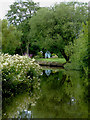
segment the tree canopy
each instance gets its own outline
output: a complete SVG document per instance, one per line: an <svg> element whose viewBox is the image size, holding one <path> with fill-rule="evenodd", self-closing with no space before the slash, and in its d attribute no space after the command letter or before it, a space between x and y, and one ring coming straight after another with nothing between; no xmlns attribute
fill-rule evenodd
<svg viewBox="0 0 90 120"><path fill-rule="evenodd" d="M22 31L23 35L21 37L21 45L19 49L21 49L23 55L27 50L27 53L32 53L34 49L34 47L36 51L43 50L43 51L48 50L52 53L52 52L57 54L61 56L62 55L66 60L67 61L71 60L69 59L71 55L70 50L69 51L70 54L66 54L65 50L65 46L68 46L71 44L74 44L74 40L79 38L79 35L82 28L82 23L86 24L86 21L88 21L88 8L87 3L73 2L63 2L59 4L55 4L53 7L45 8L40 8L39 10L39 4L32 2L34 1L26 0L28 1L19 0L18 2L14 2L14 4L10 6L10 10L8 12L7 17L8 21L14 25L16 25L17 29ZM19 51L17 48L17 52ZM72 45L70 46L71 47ZM39 50L36 50L37 49Z"/></svg>
<svg viewBox="0 0 90 120"><path fill-rule="evenodd" d="M7 18L11 24L16 25L20 24L20 23L29 18L31 18L31 17L37 10L38 8L39 10L39 4L37 3L35 3L31 0L24 0L26 1L22 0L17 0L19 1L15 2L11 5L10 4L10 9L7 14L7 16L6 14Z"/></svg>
<svg viewBox="0 0 90 120"><path fill-rule="evenodd" d="M87 21L85 25L84 23L82 24L83 28L81 31L78 39L75 39L73 44L69 44L69 45L65 47L65 50L66 54L72 56L70 58L71 64L70 65L68 64L67 63L66 68L68 65L68 68L77 69L83 69L86 73L87 75L88 67L88 23Z"/></svg>
<svg viewBox="0 0 90 120"><path fill-rule="evenodd" d="M60 51L67 61L69 60L69 57L67 57L64 50L65 46L69 44L70 41L74 42L73 41L74 39L78 37L81 28L82 28L81 24L83 23L81 22L86 22L87 18L88 18L87 9L88 9L86 4L82 3L74 2L76 3L71 2L71 4L69 3L62 3L51 8L43 8L37 11L37 14L33 16L30 20L30 24L31 28L30 32L30 36L33 42L41 46L41 50L43 48L49 49L51 51L55 52Z"/></svg>
<svg viewBox="0 0 90 120"><path fill-rule="evenodd" d="M36 3L31 0L17 0L19 1L15 2L11 5L10 4L10 9L7 14L7 16L6 14L8 20L10 24L12 24L17 27L18 30L22 31L23 35L22 33L21 40L21 44L20 48L18 48L16 52L19 52L19 54L24 54L26 51L28 55L30 50L29 51L29 47L31 42L30 43L30 38L28 36L30 29L30 25L27 23L29 23L29 19L35 14L36 14L37 10L41 7L39 7L39 3Z"/></svg>
<svg viewBox="0 0 90 120"><path fill-rule="evenodd" d="M21 42L21 38L22 32L17 30L16 27L12 25L12 24L8 26L8 21L4 19L5 20L0 21L2 22L2 52L5 53L14 54L17 47L18 48L20 46Z"/></svg>

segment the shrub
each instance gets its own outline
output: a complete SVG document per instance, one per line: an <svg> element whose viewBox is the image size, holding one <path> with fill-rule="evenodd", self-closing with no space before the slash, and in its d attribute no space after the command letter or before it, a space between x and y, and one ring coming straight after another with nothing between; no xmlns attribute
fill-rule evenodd
<svg viewBox="0 0 90 120"><path fill-rule="evenodd" d="M58 58L58 57L54 52L52 55L52 58Z"/></svg>
<svg viewBox="0 0 90 120"><path fill-rule="evenodd" d="M40 69L41 69L39 65L36 62L35 64L35 59L32 59L27 56L28 55L24 56L21 56L17 54L18 55L13 55L13 56L6 54L1 54L0 68L2 69L2 78L3 86L1 86L5 89L3 89L3 93L10 93L10 95L12 91L13 92L12 90L16 91L14 90L16 90L20 87L19 85L23 84L22 85L21 89L22 88L24 87L25 88L27 87L28 88L30 87L32 82L34 81L32 80L36 80L36 82L39 78L40 72L41 74ZM17 87L18 85L18 88Z"/></svg>
<svg viewBox="0 0 90 120"><path fill-rule="evenodd" d="M33 57L37 59L38 58L43 58L43 56L42 52L38 52L37 55L38 56Z"/></svg>

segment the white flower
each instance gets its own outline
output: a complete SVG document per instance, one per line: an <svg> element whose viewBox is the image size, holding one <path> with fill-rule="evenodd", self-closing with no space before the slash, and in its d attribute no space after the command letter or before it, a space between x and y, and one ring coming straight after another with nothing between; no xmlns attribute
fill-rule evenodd
<svg viewBox="0 0 90 120"><path fill-rule="evenodd" d="M6 79L3 80L6 81Z"/></svg>
<svg viewBox="0 0 90 120"><path fill-rule="evenodd" d="M32 60L33 61L35 61L34 57Z"/></svg>
<svg viewBox="0 0 90 120"><path fill-rule="evenodd" d="M4 65L8 65L8 63L6 62L4 63L2 64Z"/></svg>

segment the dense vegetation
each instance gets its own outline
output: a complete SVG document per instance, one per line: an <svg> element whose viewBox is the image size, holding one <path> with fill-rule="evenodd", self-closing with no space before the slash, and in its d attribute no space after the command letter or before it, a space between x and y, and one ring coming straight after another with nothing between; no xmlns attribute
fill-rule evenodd
<svg viewBox="0 0 90 120"><path fill-rule="evenodd" d="M12 55L15 54L15 50L20 47L21 43L21 41L22 31L19 31L16 27L11 24L8 26L8 21L4 19L3 21L2 19L2 52L4 53L8 53Z"/></svg>
<svg viewBox="0 0 90 120"><path fill-rule="evenodd" d="M16 95L14 94L20 93L20 89L22 91L24 90L25 92L25 89L29 91L33 87L34 83L33 81L35 81L35 88L38 88L39 77L40 73L40 67L36 62L35 64L35 60L30 58L26 55L27 56L13 55L13 56L6 54L1 54L0 59L1 57L1 62L0 66L1 64L0 68L2 69L2 78L3 86L2 84L3 91L2 93L8 97L9 96Z"/></svg>
<svg viewBox="0 0 90 120"><path fill-rule="evenodd" d="M18 54L22 55L26 53L31 55L33 56L37 55L39 51L43 51L43 56L47 49L48 50L52 53L56 53L59 57L63 57L65 58L67 62L75 62L76 58L81 59L83 59L80 61L84 62L87 67L87 62L85 63L87 60L88 55L87 54L87 49L88 43L86 43L88 36L87 38L88 30L87 32L88 26L88 8L87 3L73 2L69 2L57 4L52 7L46 8L40 8L38 3L34 3L33 1L27 1L29 0L25 1L18 1L14 3L10 6L10 9L7 14L7 20L4 20L0 21L2 24L2 52L5 53L14 54ZM77 49L78 45L80 47ZM81 50L83 49L84 51Z"/></svg>
<svg viewBox="0 0 90 120"><path fill-rule="evenodd" d="M58 107L60 111L55 110L56 118L58 111L62 117L67 108L65 107L60 109L58 105L62 106L64 104L66 107L66 103L74 96L78 101L74 101L77 103L77 108L79 104L78 113L82 109L81 114L85 109L86 113L84 116L88 115L87 111L87 107L85 105L84 101L88 102L87 101L86 97L88 93L87 91L88 83L88 58L89 54L88 49L88 4L79 2L63 2L59 4L56 4L52 7L39 7L39 3L35 3L31 0L19 0L10 5L10 9L6 15L6 19L0 20L0 43L2 43L2 48L0 45L0 68L2 71L2 92L4 101L3 105L8 114L3 114L3 118L9 117L13 117L13 115L16 119L18 115L18 111L22 112L23 107L25 110L27 105L30 101L30 106L34 106L39 98L38 104L36 106L36 110L40 109L42 111L36 111L35 115L40 117L41 113L43 117L43 110L46 116L50 112L51 116L55 115L51 113L53 113L53 106ZM65 70L62 75L62 70L59 74L56 71L52 72L50 77L45 75L43 69L41 73L41 67L36 63L36 59L38 61L55 62L64 65ZM45 59L45 51L50 51L52 58ZM69 115L71 115L72 108L68 111L67 109ZM8 108L7 105L7 100L8 98ZM14 109L11 109L11 106L13 106ZM45 103L44 108L43 105L44 101ZM68 104L73 105L73 103L69 102L71 103ZM50 107L51 111L47 108ZM68 71L69 68L72 71ZM72 70L78 70L73 72ZM82 73L86 73L83 76ZM64 102L61 102L63 98ZM39 99L40 95L42 97ZM12 101L12 105L9 105L11 103ZM72 109L75 110L75 108ZM1 85L0 88L1 90ZM17 103L18 100L18 105ZM67 113L66 116L67 118Z"/></svg>
<svg viewBox="0 0 90 120"><path fill-rule="evenodd" d="M55 52L56 54L60 55L60 52L66 60L67 61L69 61L70 56L67 56L65 53L65 45L66 47L69 43L69 42L73 43L74 39L78 38L81 30L82 29L82 25L83 21L85 24L87 20L87 6L81 3L74 2L76 3L70 2L72 3L62 3L59 5L55 5L54 7L47 9L49 8L42 8L36 12L38 13L30 19L30 25L31 27L30 36L32 40L33 43L34 41L34 44L39 45L40 49L47 49L51 52Z"/></svg>
<svg viewBox="0 0 90 120"><path fill-rule="evenodd" d="M69 44L70 45L66 46L65 50L67 55L70 55L70 59L71 63L66 65L66 66L71 68L74 69L83 69L88 76L88 22L86 22L86 26L84 23L82 24L83 28L81 32L80 33L79 37L76 39L75 39L73 43L69 43Z"/></svg>
<svg viewBox="0 0 90 120"><path fill-rule="evenodd" d="M63 2L59 4L54 5L53 7L45 8L41 8L38 3L35 3L31 0L25 0L27 1L19 0L21 1L14 2L10 7L10 9L7 14L7 19L0 20L0 28L2 25L2 35L0 30L0 36L2 39L2 50L3 56L7 53L11 55L17 54L22 55L27 54L36 58L37 57L44 57L44 53L48 50L56 55L60 58L61 58L65 59L67 63L64 68L70 69L83 70L87 75L88 67L88 7L87 3L73 2ZM3 68L3 77L7 77L5 75L4 76L5 72L10 69L10 71L5 73L8 74L8 77L10 77L14 74L18 76L19 73L15 72L14 64L17 66L18 63L14 63L11 70L12 67L8 68L7 68L11 64L6 62L4 66L7 65L5 69ZM8 56L7 60L6 61L10 59L12 61L11 59L13 59L12 56ZM3 78L3 80L6 79L11 79L11 78ZM40 52L40 51L42 51L42 56ZM20 62L19 65L22 67ZM20 67L20 72L22 71ZM12 73L12 69L13 70L14 73ZM26 58L25 63L27 60ZM19 60L19 55L18 58ZM9 72L10 72L10 76L9 73ZM22 74L21 77L22 79Z"/></svg>

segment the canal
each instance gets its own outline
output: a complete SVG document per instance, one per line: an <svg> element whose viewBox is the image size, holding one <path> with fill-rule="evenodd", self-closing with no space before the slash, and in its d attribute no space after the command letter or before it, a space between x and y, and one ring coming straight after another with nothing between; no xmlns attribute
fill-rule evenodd
<svg viewBox="0 0 90 120"><path fill-rule="evenodd" d="M87 79L85 75L82 72L78 71L67 71L61 68L53 68L43 67L41 74L39 78L38 82L35 83L33 88L29 90L26 90L17 94L11 97L3 96L2 109L2 114L3 118L88 118L88 90ZM34 90L35 85L37 86Z"/></svg>

